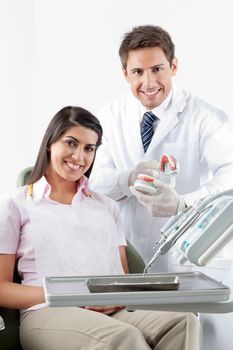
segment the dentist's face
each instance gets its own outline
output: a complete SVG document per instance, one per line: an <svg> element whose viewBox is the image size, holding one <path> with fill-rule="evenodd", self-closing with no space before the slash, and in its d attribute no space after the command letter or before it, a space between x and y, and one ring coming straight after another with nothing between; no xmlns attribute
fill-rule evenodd
<svg viewBox="0 0 233 350"><path fill-rule="evenodd" d="M96 145L98 137L95 131L89 129L78 125L71 128L67 131L54 143L50 147L50 163L47 170L46 175L55 182L63 180L63 181L74 182L78 180L89 168L93 162L96 150Z"/></svg>
<svg viewBox="0 0 233 350"><path fill-rule="evenodd" d="M131 87L132 92L137 99L149 110L150 110L160 105L166 98L171 90L172 84L172 77L176 74L177 68L177 59L174 58L171 66L164 53L160 47L150 47L146 48L142 48L130 51L128 57L127 66L124 72L125 77Z"/></svg>

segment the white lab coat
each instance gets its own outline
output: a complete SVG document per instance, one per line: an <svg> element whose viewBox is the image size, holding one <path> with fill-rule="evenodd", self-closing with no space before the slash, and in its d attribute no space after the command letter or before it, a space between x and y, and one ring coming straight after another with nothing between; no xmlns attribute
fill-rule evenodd
<svg viewBox="0 0 233 350"><path fill-rule="evenodd" d="M91 186L96 190L103 192L119 202L127 237L139 251L147 263L153 252L153 247L163 224L168 219L152 217L130 192L128 188L128 174L140 161L159 160L161 155L165 153L173 155L178 161L180 165L180 173L176 180L176 191L183 196L188 205L194 201L211 193L233 187L233 132L230 128L226 114L222 111L212 106L195 96L183 90L173 87L172 99L166 116L159 123L146 154L144 152L140 134L140 125L139 121L140 103L131 93L109 102L103 107L98 115L104 130L103 144L98 151L91 179ZM167 257L163 257L156 262L155 271L167 271Z"/></svg>

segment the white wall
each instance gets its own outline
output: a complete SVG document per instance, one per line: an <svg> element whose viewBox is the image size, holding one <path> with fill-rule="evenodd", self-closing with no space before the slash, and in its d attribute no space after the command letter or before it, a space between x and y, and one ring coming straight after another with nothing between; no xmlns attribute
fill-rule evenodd
<svg viewBox="0 0 233 350"><path fill-rule="evenodd" d="M1 52L0 57L0 149L1 169L0 194L15 187L16 177L20 169L28 164L29 152L31 141L31 127L32 105L33 49L33 1L29 0L0 0L0 48Z"/></svg>

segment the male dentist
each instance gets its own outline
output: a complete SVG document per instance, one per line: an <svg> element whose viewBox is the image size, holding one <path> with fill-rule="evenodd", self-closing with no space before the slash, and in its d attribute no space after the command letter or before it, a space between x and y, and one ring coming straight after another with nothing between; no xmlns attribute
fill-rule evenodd
<svg viewBox="0 0 233 350"><path fill-rule="evenodd" d="M98 149L94 170L92 174L92 187L115 199L119 204L126 231L126 236L138 250L146 262L151 258L156 239L160 236L160 229L167 219L195 201L211 193L233 188L233 135L227 115L222 111L187 91L180 89L174 85L172 79L177 73L178 63L173 42L169 34L159 26L145 25L136 27L124 35L119 51L123 73L131 89L129 93L105 104L98 115L104 131L103 145ZM176 186L173 188L159 180L159 159L164 154L172 155L180 164L180 172L176 179ZM156 184L159 190L155 195L146 195L132 188L139 173L151 175L157 179ZM168 258L164 257L159 259L153 269L157 272L164 272L168 270Z"/></svg>

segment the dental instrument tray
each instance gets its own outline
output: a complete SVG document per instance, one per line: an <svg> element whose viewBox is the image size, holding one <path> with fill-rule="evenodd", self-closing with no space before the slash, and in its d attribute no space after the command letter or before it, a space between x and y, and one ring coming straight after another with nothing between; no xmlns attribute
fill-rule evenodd
<svg viewBox="0 0 233 350"><path fill-rule="evenodd" d="M103 305L143 305L174 304L191 303L220 302L228 300L230 296L230 288L200 272L192 272L173 273L157 274L153 273L149 273L144 276L141 274L134 274L110 276L56 277L45 277L44 282L45 298L48 306L72 306Z"/></svg>
<svg viewBox="0 0 233 350"><path fill-rule="evenodd" d="M105 278L88 278L87 285L91 293L116 292L144 291L159 290L175 290L179 288L179 281L178 276L173 276L169 275L165 276L155 276L157 275L151 276L146 275L144 276L135 276L125 277L125 276Z"/></svg>

